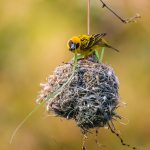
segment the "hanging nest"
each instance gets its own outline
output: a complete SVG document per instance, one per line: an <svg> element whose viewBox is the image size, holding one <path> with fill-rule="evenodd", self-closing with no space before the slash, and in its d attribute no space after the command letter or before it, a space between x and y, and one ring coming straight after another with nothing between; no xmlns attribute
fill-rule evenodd
<svg viewBox="0 0 150 150"><path fill-rule="evenodd" d="M67 119L74 119L79 127L85 131L87 131L92 128L99 127L104 127L111 120L119 117L116 112L116 108L118 107L119 101L118 91L119 87L119 82L117 77L111 67L105 64L92 61L88 59L82 59L77 62L77 66L75 70L74 75L72 70L74 65L72 62L61 65L56 68L53 74L48 77L47 82L41 85L42 89L41 90L37 101L40 103L44 100L46 100L46 107L48 112L52 112L58 116L63 117ZM47 98L59 89L69 80L70 76L72 76L70 82L63 87L58 95L52 98Z"/></svg>

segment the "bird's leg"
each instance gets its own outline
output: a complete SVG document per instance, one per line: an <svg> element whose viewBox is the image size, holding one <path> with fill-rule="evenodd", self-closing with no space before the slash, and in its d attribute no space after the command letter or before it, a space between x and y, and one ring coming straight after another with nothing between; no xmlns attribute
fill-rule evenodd
<svg viewBox="0 0 150 150"><path fill-rule="evenodd" d="M100 55L98 50L95 50L95 54L98 61L99 63L100 61Z"/></svg>
<svg viewBox="0 0 150 150"><path fill-rule="evenodd" d="M81 59L84 59L84 55L78 55L77 57L77 61Z"/></svg>
<svg viewBox="0 0 150 150"><path fill-rule="evenodd" d="M101 53L100 56L100 60L98 61L102 62L104 57L105 47L102 47Z"/></svg>
<svg viewBox="0 0 150 150"><path fill-rule="evenodd" d="M80 55L75 54L73 58L74 62L77 61L81 60L79 59L84 59L85 57L85 56L80 54Z"/></svg>

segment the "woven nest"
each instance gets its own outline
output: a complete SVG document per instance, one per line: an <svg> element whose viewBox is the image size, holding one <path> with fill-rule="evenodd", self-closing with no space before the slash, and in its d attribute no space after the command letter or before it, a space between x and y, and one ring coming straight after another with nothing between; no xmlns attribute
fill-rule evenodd
<svg viewBox="0 0 150 150"><path fill-rule="evenodd" d="M119 98L118 94L119 84L118 79L115 74L111 67L102 63L99 63L88 60L83 59L83 60L78 61L74 74L72 70L74 65L71 63L63 64L62 66L58 66L55 70L53 74L48 77L47 82L41 85L42 88L39 95L38 101L39 103L44 100L47 100L46 106L48 112L52 112L61 117L68 119L74 119L79 127L86 131L91 128L100 127L104 127L110 121L116 117L118 118L116 111L116 109L119 103ZM69 80L70 76L73 76L69 83L65 85L57 96L52 98L48 98L50 94L54 93L60 88Z"/></svg>

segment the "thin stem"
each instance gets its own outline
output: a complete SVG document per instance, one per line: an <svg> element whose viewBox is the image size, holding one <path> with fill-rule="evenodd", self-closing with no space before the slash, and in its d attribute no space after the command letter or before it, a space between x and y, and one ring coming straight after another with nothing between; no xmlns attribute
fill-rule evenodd
<svg viewBox="0 0 150 150"><path fill-rule="evenodd" d="M14 131L12 135L10 140L10 144L11 144L17 132L21 127L29 118L32 114L38 110L41 106L43 106L44 103L45 105L46 100L44 101L33 109L23 120L17 127Z"/></svg>
<svg viewBox="0 0 150 150"><path fill-rule="evenodd" d="M74 56L74 62L73 67L72 74L69 78L67 82L62 85L56 92L57 95L57 93L61 93L65 86L69 84L71 81L75 73L75 71L77 64L77 53L75 53ZM58 94L58 95L59 95L60 94Z"/></svg>
<svg viewBox="0 0 150 150"><path fill-rule="evenodd" d="M107 123L109 128L113 134L115 134L118 138L123 146L126 146L132 148L133 150L137 149L137 148L128 144L124 142L123 138L121 137L119 133L114 130L109 123Z"/></svg>
<svg viewBox="0 0 150 150"><path fill-rule="evenodd" d="M102 62L104 57L105 47L102 47L100 58L100 62Z"/></svg>
<svg viewBox="0 0 150 150"><path fill-rule="evenodd" d="M65 83L58 89L53 93L49 95L48 95L46 99L41 102L43 103L41 103L32 110L21 122L20 124L19 122L19 124L16 128L12 134L10 141L10 145L11 144L15 136L18 131L26 121L30 118L33 113L34 113L42 106L50 99L53 98L53 99L57 97L62 91L65 86L70 83L70 82L74 75L77 64L77 54L75 54L75 57L73 69L73 73L72 74L66 83Z"/></svg>
<svg viewBox="0 0 150 150"><path fill-rule="evenodd" d="M90 0L87 0L87 34L90 35Z"/></svg>
<svg viewBox="0 0 150 150"><path fill-rule="evenodd" d="M122 22L126 24L126 23L135 22L136 22L136 19L141 18L140 14L136 14L136 15L130 18L124 19L121 17L109 7L102 1L104 0L100 0L100 1L102 4L102 8L106 8L105 7L112 13Z"/></svg>

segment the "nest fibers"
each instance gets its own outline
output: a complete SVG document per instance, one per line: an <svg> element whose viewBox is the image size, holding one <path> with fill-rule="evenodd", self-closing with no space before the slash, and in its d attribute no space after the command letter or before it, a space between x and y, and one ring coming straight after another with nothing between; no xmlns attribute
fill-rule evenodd
<svg viewBox="0 0 150 150"><path fill-rule="evenodd" d="M83 60L78 61L77 66L74 73L74 75L72 71L73 67L73 63L68 63L57 67L52 75L49 76L47 82L41 85L42 88L38 100L39 103L44 100L46 100L47 110L49 112L53 112L57 115L69 119L74 119L79 127L81 127L85 132L91 128L100 127L104 127L111 120L119 117L116 112L116 108L118 107L119 102L119 98L118 94L119 84L118 79L115 74L111 67L102 63L99 63L88 60L83 59ZM61 91L57 96L52 98L48 98L49 96L60 88L66 83L72 74L73 76L69 83L64 86Z"/></svg>

